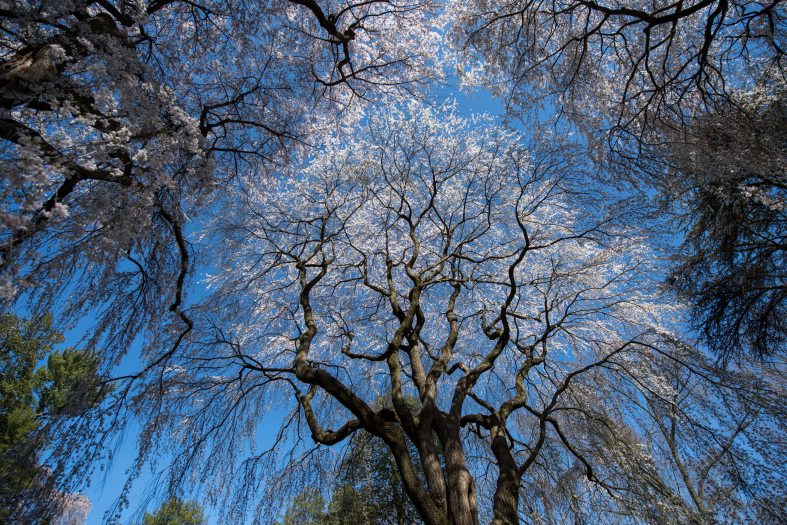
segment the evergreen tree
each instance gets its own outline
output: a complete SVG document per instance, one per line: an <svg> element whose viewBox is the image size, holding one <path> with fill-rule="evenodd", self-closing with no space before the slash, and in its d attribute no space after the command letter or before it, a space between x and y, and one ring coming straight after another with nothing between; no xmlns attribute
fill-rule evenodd
<svg viewBox="0 0 787 525"><path fill-rule="evenodd" d="M62 417L74 417L101 401L107 390L101 387L97 358L90 352L74 349L55 351L54 346L64 341L63 335L52 328L52 316L46 315L28 321L11 314L2 314L0 318L0 485L1 519L12 523L41 519L53 510L48 503L52 501L56 508L65 498L48 487L49 470L39 463L40 452L47 444L47 423ZM46 365L39 365L46 358Z"/></svg>
<svg viewBox="0 0 787 525"><path fill-rule="evenodd" d="M350 525L356 523L367 523L377 525L409 525L421 522L414 507L407 497L394 459L389 450L379 438L365 432L357 435L348 448L347 454L340 468L336 486L333 491L329 508L330 520L331 525Z"/></svg>
<svg viewBox="0 0 787 525"><path fill-rule="evenodd" d="M294 497L282 520L276 525L414 525L422 523L414 507L407 497L393 456L382 441L369 433L364 432L358 434L351 442L339 467L330 499L327 503L317 488L308 487Z"/></svg>
<svg viewBox="0 0 787 525"><path fill-rule="evenodd" d="M143 525L205 525L206 522L202 508L198 503L189 501L184 501L177 497L172 497L164 503L154 514L146 513L143 518Z"/></svg>

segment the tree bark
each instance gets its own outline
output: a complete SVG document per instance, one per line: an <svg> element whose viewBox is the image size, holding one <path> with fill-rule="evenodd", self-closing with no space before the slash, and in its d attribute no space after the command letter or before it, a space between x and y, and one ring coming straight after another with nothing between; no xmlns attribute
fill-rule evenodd
<svg viewBox="0 0 787 525"><path fill-rule="evenodd" d="M447 515L448 514L446 484L435 443L435 437L433 426L436 409L433 399L427 398L420 412L417 438L418 438L417 446L429 492L436 505Z"/></svg>
<svg viewBox="0 0 787 525"><path fill-rule="evenodd" d="M507 439L503 435L500 427L493 429L492 450L497 460L499 473L493 503L493 516L492 525L516 525L518 521L518 509L519 489L521 478L518 472L514 458L511 454Z"/></svg>
<svg viewBox="0 0 787 525"><path fill-rule="evenodd" d="M442 415L435 420L435 429L443 446L447 481L448 518L451 525L478 525L478 515L474 481L466 465L466 459L462 446L459 420Z"/></svg>

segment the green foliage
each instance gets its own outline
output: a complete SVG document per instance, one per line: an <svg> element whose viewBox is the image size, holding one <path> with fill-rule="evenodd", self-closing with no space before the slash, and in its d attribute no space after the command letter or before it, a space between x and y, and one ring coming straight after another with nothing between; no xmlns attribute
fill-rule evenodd
<svg viewBox="0 0 787 525"><path fill-rule="evenodd" d="M294 498L279 525L414 525L422 523L413 505L407 496L394 458L386 444L379 438L365 431L355 433L350 440L337 473L336 482L327 505L319 490L309 486ZM381 396L374 404L375 409L391 408L390 397ZM417 398L408 397L403 401L412 410L417 411L420 404ZM411 442L411 455L417 458L417 452ZM439 450L439 442L435 444Z"/></svg>
<svg viewBox="0 0 787 525"><path fill-rule="evenodd" d="M325 522L330 525L349 525L359 523L375 523L374 518L376 508L375 495L369 493L365 490L358 490L350 484L337 486L333 491Z"/></svg>
<svg viewBox="0 0 787 525"><path fill-rule="evenodd" d="M0 454L4 454L9 448L25 441L38 426L36 418L36 409L38 405L36 393L42 391L46 384L41 371L36 369L37 362L51 353L54 345L63 342L62 335L51 330L52 320L48 315L32 321L24 321L12 315L1 315L0 320Z"/></svg>
<svg viewBox="0 0 787 525"><path fill-rule="evenodd" d="M204 525L206 522L202 508L197 502L186 502L176 497L172 497L163 503L159 509L153 514L146 513L143 518L143 525Z"/></svg>
<svg viewBox="0 0 787 525"><path fill-rule="evenodd" d="M361 430L350 439L344 458L339 467L330 500L326 503L319 490L309 487L295 497L279 525L414 525L422 523L415 508L407 496L394 458L386 444L381 439ZM391 408L391 398L381 397L375 401L375 409ZM407 397L404 401L411 410L419 410L419 400ZM411 444L411 456L417 457L415 446ZM439 442L435 444L439 450Z"/></svg>
<svg viewBox="0 0 787 525"><path fill-rule="evenodd" d="M49 315L28 322L10 314L0 316L0 479L2 486L0 496L4 497L29 485L35 477L39 469L31 452L39 444L32 439L41 422L36 411L39 405L37 393L47 386L41 371L36 369L38 362L53 351L53 346L63 341L62 335L52 330L52 320Z"/></svg>
<svg viewBox="0 0 787 525"><path fill-rule="evenodd" d="M321 525L326 521L325 502L320 492L311 487L307 487L304 491L295 496L290 506L285 513L281 521L276 525Z"/></svg>
<svg viewBox="0 0 787 525"><path fill-rule="evenodd" d="M2 314L0 318L0 503L9 509L18 498L25 499L25 494L41 482L44 470L38 462L39 451L46 445L45 424L59 417L75 416L100 402L108 390L99 388L102 378L98 375L98 359L92 354L83 350L69 349L55 352L54 347L64 341L63 335L52 328L52 316L47 315L28 320L22 319L12 314ZM5 514L0 513L0 519L4 519ZM40 365L45 358L46 365Z"/></svg>
<svg viewBox="0 0 787 525"><path fill-rule="evenodd" d="M49 356L47 366L39 370L41 381L47 386L41 392L39 403L39 410L47 410L52 413L74 416L95 405L102 398L101 379L97 373L98 365L98 360L93 354L79 350L68 349L60 353L54 353Z"/></svg>
<svg viewBox="0 0 787 525"><path fill-rule="evenodd" d="M335 485L327 504L317 488L309 487L295 497L278 525L413 525L422 523L406 494L393 456L382 440L365 432L360 432L354 436L347 449L345 457L340 466Z"/></svg>
<svg viewBox="0 0 787 525"><path fill-rule="evenodd" d="M390 451L382 440L367 433L363 432L356 435L349 447L345 459L340 468L338 479L338 486L333 493L330 506L334 520L331 525L350 525L356 523L365 523L379 525L395 524L404 525L420 523L415 509L406 494L394 459Z"/></svg>

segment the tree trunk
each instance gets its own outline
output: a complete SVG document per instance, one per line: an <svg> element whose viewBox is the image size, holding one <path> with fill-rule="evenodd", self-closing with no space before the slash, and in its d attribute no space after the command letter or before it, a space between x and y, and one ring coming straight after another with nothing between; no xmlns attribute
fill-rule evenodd
<svg viewBox="0 0 787 525"><path fill-rule="evenodd" d="M443 417L436 420L436 430L443 445L447 480L448 517L450 525L478 525L478 515L474 481L466 465L466 460L461 441L459 422L453 418Z"/></svg>
<svg viewBox="0 0 787 525"><path fill-rule="evenodd" d="M493 508L494 516L491 525L518 525L518 493L519 485L518 480L512 479L510 475L500 472L494 497Z"/></svg>
<svg viewBox="0 0 787 525"><path fill-rule="evenodd" d="M429 492L435 503L446 515L448 514L446 484L435 441L433 426L436 410L433 399L426 399L420 413L420 418L417 431L417 447Z"/></svg>
<svg viewBox="0 0 787 525"><path fill-rule="evenodd" d="M491 525L518 525L518 505L520 478L514 458L511 454L507 439L503 435L504 430L499 428L493 429L492 450L497 460L499 474L493 504L494 516Z"/></svg>
<svg viewBox="0 0 787 525"><path fill-rule="evenodd" d="M415 507L418 513L426 525L451 525L442 511L434 503L426 490L424 490L411 461L404 440L404 435L399 435L400 439L386 439L389 447L394 457L401 476L402 483L406 493Z"/></svg>

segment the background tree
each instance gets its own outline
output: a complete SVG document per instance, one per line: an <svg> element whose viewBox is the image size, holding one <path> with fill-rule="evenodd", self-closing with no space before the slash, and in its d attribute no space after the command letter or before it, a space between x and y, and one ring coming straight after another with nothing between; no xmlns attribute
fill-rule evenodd
<svg viewBox="0 0 787 525"><path fill-rule="evenodd" d="M79 495L64 494L58 491L57 481L48 467L39 463L40 452L46 447L53 427L64 418L77 416L99 403L106 394L106 387L102 386L103 378L98 375L97 356L82 350L69 349L55 352L54 346L63 342L63 336L52 328L52 316L44 316L28 321L5 313L0 318L0 500L3 504L3 519L15 524L43 519L71 508L71 514L80 515L84 505L79 500ZM47 364L42 367L39 363L45 359Z"/></svg>
<svg viewBox="0 0 787 525"><path fill-rule="evenodd" d="M365 432L358 432L352 436L337 466L337 471L321 489L331 495L326 504L319 490L309 486L296 495L290 503L282 525L286 525L288 519L294 523L319 523L323 525L351 525L359 523L379 525L410 525L422 523L418 517L415 509L407 497L393 457L383 441ZM417 408L417 401L410 399L407 404ZM376 404L381 408L386 404L378 400ZM411 453L417 453L411 444ZM391 409L389 400L386 405Z"/></svg>
<svg viewBox="0 0 787 525"><path fill-rule="evenodd" d="M328 520L331 524L342 525L356 523L366 523L378 525L412 525L421 522L414 507L406 495L396 463L390 451L383 441L365 432L358 432L352 437L339 468L328 509ZM411 455L417 453L411 445Z"/></svg>
<svg viewBox="0 0 787 525"><path fill-rule="evenodd" d="M321 525L326 522L326 516L325 501L318 490L311 487L306 487L303 491L296 495L280 521L276 521L276 525Z"/></svg>
<svg viewBox="0 0 787 525"><path fill-rule="evenodd" d="M706 345L724 357L739 355L743 351L754 356L779 358L787 349L787 271L784 254L787 243L787 180L784 167L787 163L787 91L781 90L775 96L752 92L739 93L735 104L697 120L678 140L674 140L666 153L672 172L665 177L665 192L679 204L677 212L687 230L678 262L669 282L694 304L694 323Z"/></svg>
<svg viewBox="0 0 787 525"><path fill-rule="evenodd" d="M89 499L85 496L81 494L69 493L71 494L61 494L62 502L59 506L60 510L58 514L52 521L53 525L85 525L91 506Z"/></svg>
<svg viewBox="0 0 787 525"><path fill-rule="evenodd" d="M166 501L152 514L146 513L143 518L142 525L205 525L206 521L201 506L195 502L184 501L177 497L172 497Z"/></svg>

